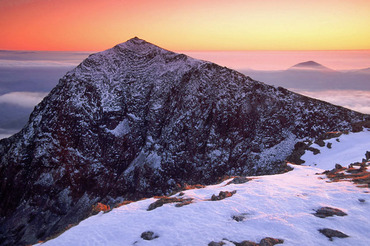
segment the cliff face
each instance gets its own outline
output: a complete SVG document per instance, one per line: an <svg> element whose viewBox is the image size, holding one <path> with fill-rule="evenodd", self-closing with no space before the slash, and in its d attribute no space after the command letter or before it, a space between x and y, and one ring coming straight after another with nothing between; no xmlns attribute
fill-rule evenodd
<svg viewBox="0 0 370 246"><path fill-rule="evenodd" d="M185 184L209 184L226 175L249 175L278 173L285 169L284 160L292 151L296 142L301 139L312 138L328 131L351 130L351 124L362 120L367 116L333 105L296 94L281 88L275 88L254 80L230 69L164 50L137 37L103 52L91 55L77 67L65 75L51 92L34 110L27 125L17 134L0 142L0 241L4 245L33 243L61 230L69 224L76 223L88 215L92 205L99 201L112 203L125 199L135 199L168 193Z"/></svg>

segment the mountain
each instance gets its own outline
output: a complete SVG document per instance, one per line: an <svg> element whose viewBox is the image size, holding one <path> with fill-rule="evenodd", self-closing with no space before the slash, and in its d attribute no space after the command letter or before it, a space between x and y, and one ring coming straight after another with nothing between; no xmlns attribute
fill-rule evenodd
<svg viewBox="0 0 370 246"><path fill-rule="evenodd" d="M138 38L133 38L108 50L91 55L62 78L59 83L41 103L37 105L25 127L18 133L9 138L0 140L0 241L2 245L22 245L37 242L57 233L87 217L91 212L91 207L99 202L111 205L130 199L135 200L156 195L168 194L182 189L188 185L212 184L227 175L257 175L281 173L287 169L285 159L290 155L298 141L315 138L325 132L351 130L353 124L370 118L369 116L300 95L281 88L276 88L254 80L230 69L165 50Z"/></svg>
<svg viewBox="0 0 370 246"><path fill-rule="evenodd" d="M290 69L290 70L294 69L305 70L311 70L328 71L334 71L314 61L308 61L300 63L299 63L295 65L288 69Z"/></svg>

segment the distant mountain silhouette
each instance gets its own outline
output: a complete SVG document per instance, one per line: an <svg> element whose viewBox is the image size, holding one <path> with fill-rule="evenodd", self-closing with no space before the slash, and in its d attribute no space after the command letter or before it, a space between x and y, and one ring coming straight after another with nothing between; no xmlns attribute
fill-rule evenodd
<svg viewBox="0 0 370 246"><path fill-rule="evenodd" d="M324 71L322 70L331 71L335 71L331 69L322 65L314 61L307 61L305 62L299 63L289 68L288 70L295 69L302 69L307 70L305 69L313 70L317 70Z"/></svg>

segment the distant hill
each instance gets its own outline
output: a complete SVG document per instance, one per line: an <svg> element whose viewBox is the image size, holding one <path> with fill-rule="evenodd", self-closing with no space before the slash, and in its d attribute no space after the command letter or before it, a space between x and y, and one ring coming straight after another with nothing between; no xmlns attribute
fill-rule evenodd
<svg viewBox="0 0 370 246"><path fill-rule="evenodd" d="M318 63L314 61L307 61L305 62L299 63L289 68L288 70L301 69L319 70L324 71L322 70L331 71L335 71Z"/></svg>

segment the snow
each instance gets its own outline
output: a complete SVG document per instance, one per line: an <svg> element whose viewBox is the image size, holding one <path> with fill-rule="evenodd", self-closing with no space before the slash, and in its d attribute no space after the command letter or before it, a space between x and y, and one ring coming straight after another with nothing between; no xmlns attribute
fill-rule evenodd
<svg viewBox="0 0 370 246"><path fill-rule="evenodd" d="M117 137L122 137L126 135L130 132L131 128L130 129L129 121L126 119L125 119L119 123L113 130L106 130L111 133Z"/></svg>
<svg viewBox="0 0 370 246"><path fill-rule="evenodd" d="M370 128L361 132L355 133L343 134L338 138L328 139L330 140L325 140L325 146L321 147L316 144L310 146L320 150L319 154L315 155L310 151L306 151L304 155L300 158L305 161L305 165L311 166L315 166L326 170L330 170L334 168L335 164L341 164L342 166L346 166L352 163L357 162L361 162L365 155L366 151L370 151ZM329 148L327 147L327 143L331 143L333 147ZM338 143L337 139L340 141Z"/></svg>
<svg viewBox="0 0 370 246"><path fill-rule="evenodd" d="M295 169L283 174L251 177L252 181L242 184L234 184L226 185L231 179L225 181L219 184L208 186L202 189L185 190L183 198L193 198L193 203L182 207L175 207L174 203L166 204L151 211L146 211L150 204L154 202L156 198L146 199L116 208L107 213L100 213L83 221L77 226L73 227L55 239L46 242L41 246L64 245L207 245L212 241L219 242L226 238L231 241L240 242L246 240L258 242L265 237L271 237L284 239L284 245L368 245L370 222L368 212L370 208L370 189L356 187L352 182L329 182L325 175L320 174L326 169L332 169L336 161L332 161L330 166L326 163L321 166L320 162L341 156L342 160L361 160L369 146L369 131L340 136L338 143L335 139L328 140L333 143L332 149L321 148L321 154L313 157L317 158L317 166L301 166L289 164ZM337 216L322 218L315 217L313 213L318 209L326 206L340 209L349 215L343 217ZM332 243L317 230L327 228L341 231L350 236L347 238L334 238ZM237 190L233 196L219 201L210 201L211 196L220 192ZM160 237L149 241L144 240L139 236L146 231L152 231ZM244 215L246 219L238 222L232 219L236 215ZM304 157L307 163L311 163L307 157L309 152ZM351 159L348 153L353 153ZM180 197L178 192L174 197Z"/></svg>

